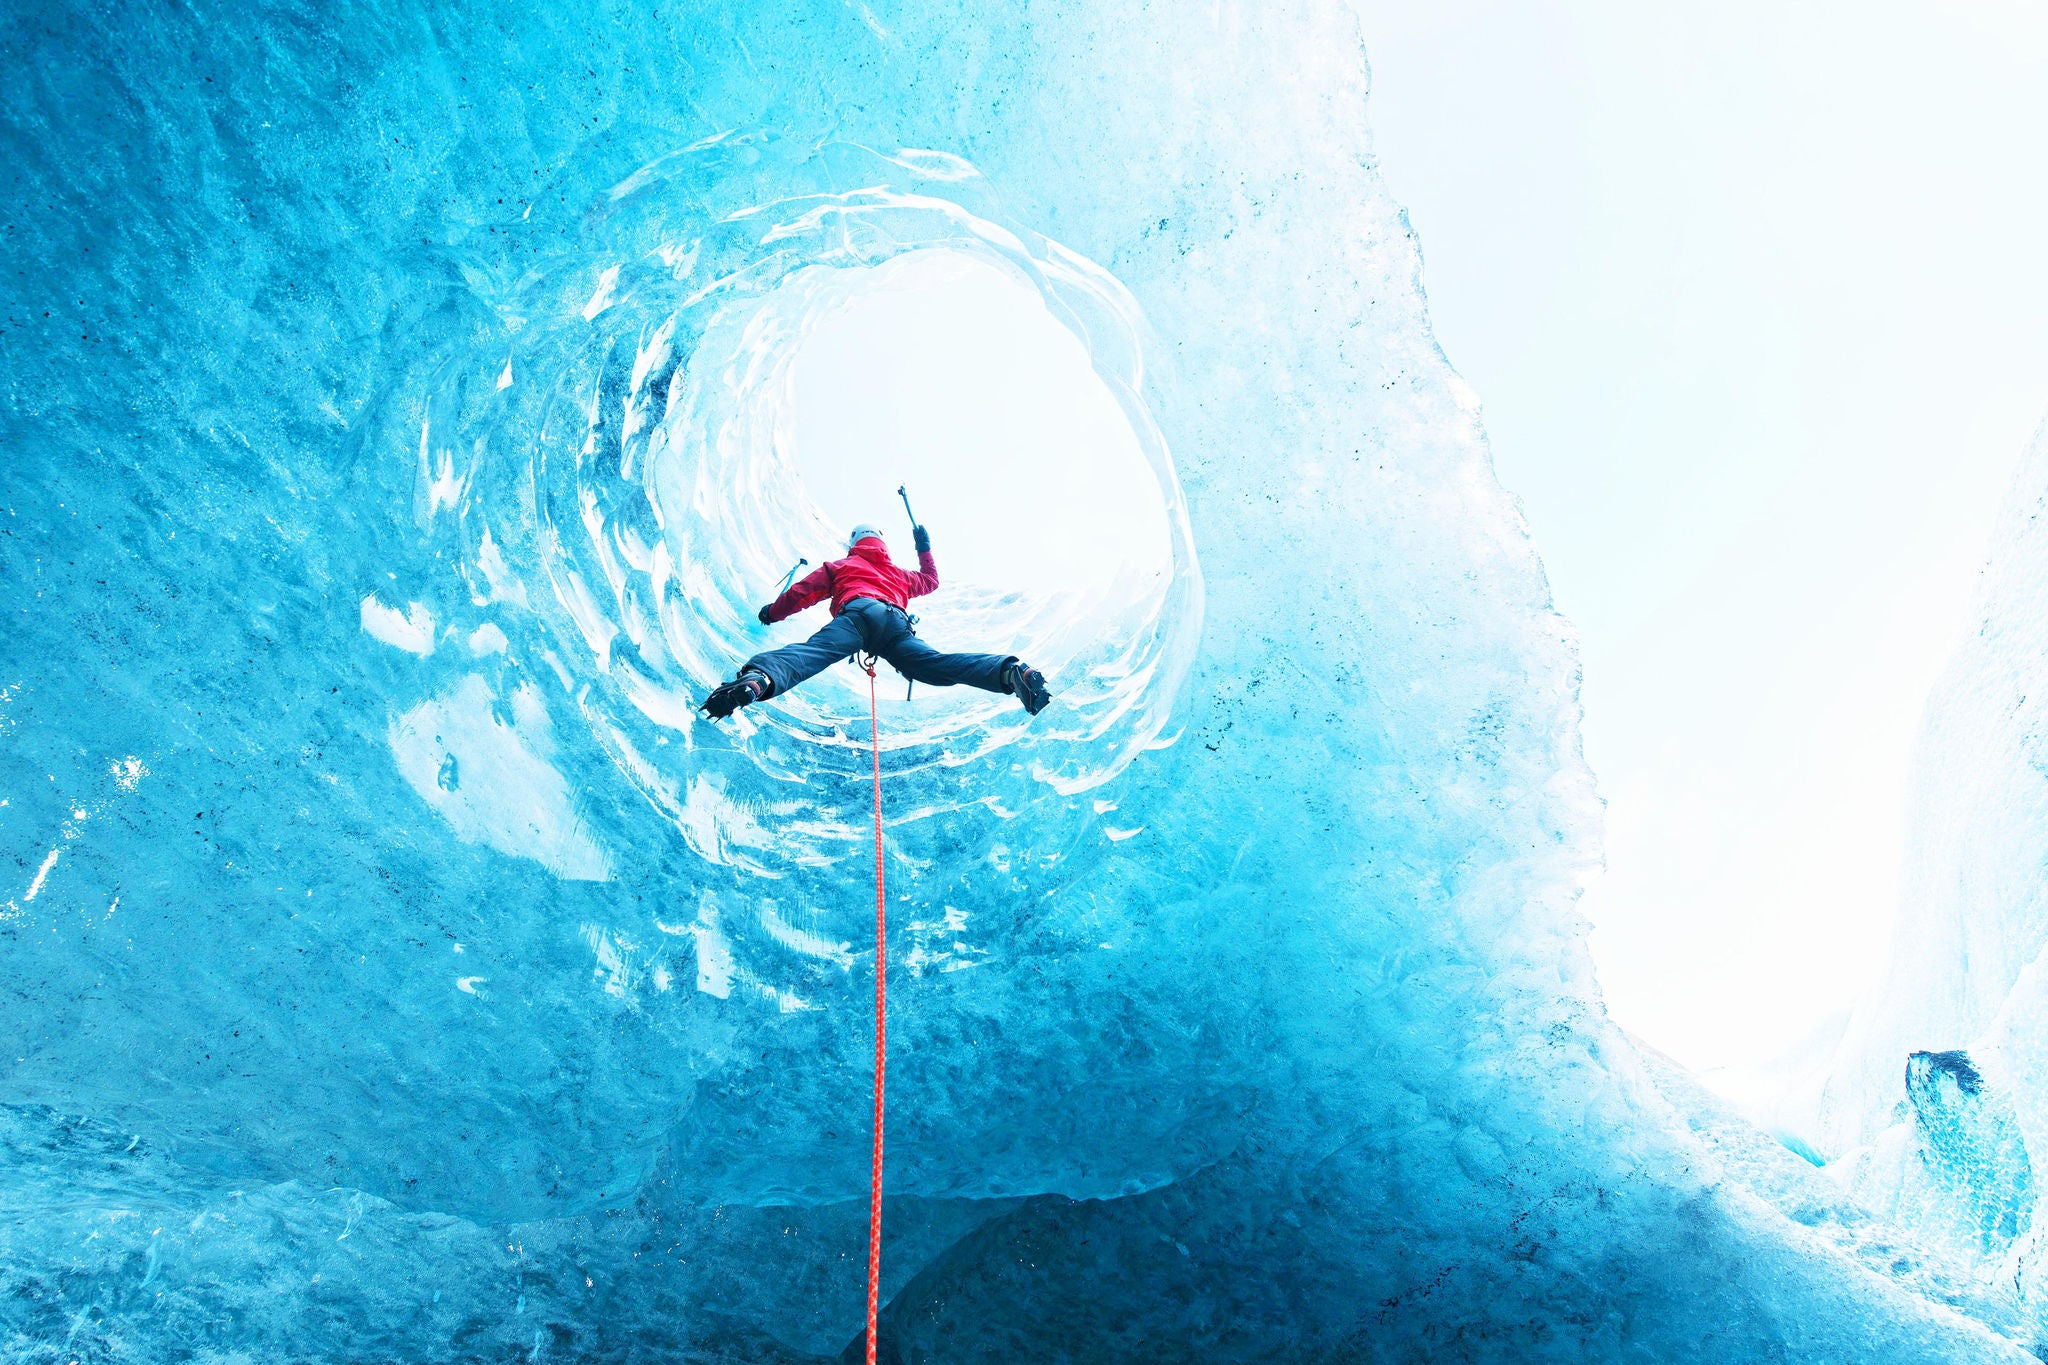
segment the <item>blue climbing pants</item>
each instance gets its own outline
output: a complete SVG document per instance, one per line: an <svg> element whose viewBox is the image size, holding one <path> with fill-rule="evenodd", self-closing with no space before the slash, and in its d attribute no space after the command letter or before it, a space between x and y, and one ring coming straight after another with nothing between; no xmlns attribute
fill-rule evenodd
<svg viewBox="0 0 2048 1365"><path fill-rule="evenodd" d="M968 685L992 692L1008 693L1002 676L1007 665L1017 660L1015 655L941 652L917 637L905 611L871 598L849 599L842 611L806 641L755 655L745 666L760 670L774 683L773 695L781 695L836 663L861 652L878 655L911 681L932 686Z"/></svg>

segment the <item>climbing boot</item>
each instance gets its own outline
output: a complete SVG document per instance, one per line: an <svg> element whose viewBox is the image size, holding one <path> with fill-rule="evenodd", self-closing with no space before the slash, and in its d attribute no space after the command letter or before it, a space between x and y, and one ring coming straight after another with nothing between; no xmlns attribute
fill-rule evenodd
<svg viewBox="0 0 2048 1365"><path fill-rule="evenodd" d="M726 718L738 709L764 699L772 692L772 683L765 673L753 668L744 668L734 681L725 683L712 692L699 709L714 720Z"/></svg>
<svg viewBox="0 0 2048 1365"><path fill-rule="evenodd" d="M1019 660L1014 660L1005 668L1004 681L1008 690L1018 698L1028 713L1035 716L1050 703L1051 697L1042 674Z"/></svg>

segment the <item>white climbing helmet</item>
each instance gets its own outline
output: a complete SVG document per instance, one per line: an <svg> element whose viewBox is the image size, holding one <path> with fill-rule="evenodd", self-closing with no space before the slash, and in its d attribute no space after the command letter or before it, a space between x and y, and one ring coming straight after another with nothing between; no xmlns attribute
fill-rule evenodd
<svg viewBox="0 0 2048 1365"><path fill-rule="evenodd" d="M863 523L852 527L847 543L849 550L862 539L871 538L883 539L884 533L879 527Z"/></svg>

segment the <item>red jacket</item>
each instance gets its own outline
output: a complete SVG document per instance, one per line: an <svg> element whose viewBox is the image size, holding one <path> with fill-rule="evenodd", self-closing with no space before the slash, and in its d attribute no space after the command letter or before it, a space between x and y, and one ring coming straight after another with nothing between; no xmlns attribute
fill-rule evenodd
<svg viewBox="0 0 2048 1365"><path fill-rule="evenodd" d="M919 572L909 573L893 564L883 540L869 536L856 543L847 557L829 562L797 582L766 608L768 621L780 621L830 597L832 615L838 615L850 599L867 597L905 609L909 599L931 593L940 585L935 562L929 549L919 554Z"/></svg>

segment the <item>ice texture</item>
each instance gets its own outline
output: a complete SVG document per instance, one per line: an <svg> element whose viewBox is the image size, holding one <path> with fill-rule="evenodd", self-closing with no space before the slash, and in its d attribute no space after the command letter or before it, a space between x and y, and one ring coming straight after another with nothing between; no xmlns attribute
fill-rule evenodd
<svg viewBox="0 0 2048 1365"><path fill-rule="evenodd" d="M2048 624L2043 595L2048 592L2048 428L2027 450L1999 518L1979 587L1976 621L1930 698L1917 750L1891 962L1882 984L1855 1013L1837 1051L1810 1125L1848 1188L1922 1244L1963 1259L2024 1323L2024 1339L2048 1343L2048 1286L2040 1278L2041 1238L2033 1154L2048 1152L2048 883Z"/></svg>
<svg viewBox="0 0 2048 1365"><path fill-rule="evenodd" d="M1430 338L1413 234L1372 167L1363 40L1352 15L1321 5L714 3L685 8L202 4L17 9L5 18L5 492L0 773L6 1102L0 1123L0 1348L40 1361L819 1360L852 1350L862 1321L871 884L861 852L863 697L839 681L715 731L689 716L693 691L760 643L743 610L816 533L774 441L788 347L854 277L916 250L963 251L1038 292L1087 347L1146 455L1169 565L1074 601L959 595L947 607L1043 648L1063 700L1037 724L971 695L885 704L894 958L884 1349L906 1360L2024 1359L1929 1285L1814 1229L1800 1184L1650 1073L1603 1015L1573 903L1598 856L1598 805L1578 748L1575 654L1515 505L1491 475L1476 403Z"/></svg>

